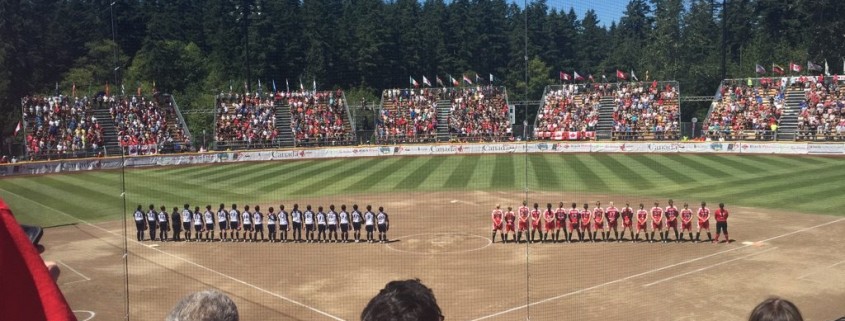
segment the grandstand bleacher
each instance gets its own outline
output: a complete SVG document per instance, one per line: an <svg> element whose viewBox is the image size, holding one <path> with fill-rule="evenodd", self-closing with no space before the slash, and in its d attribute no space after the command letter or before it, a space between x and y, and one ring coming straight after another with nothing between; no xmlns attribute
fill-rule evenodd
<svg viewBox="0 0 845 321"><path fill-rule="evenodd" d="M785 107L785 99L784 92L786 83L780 79L760 78L756 79L724 80L721 85L703 126L707 139L714 140L777 140L778 126Z"/></svg>

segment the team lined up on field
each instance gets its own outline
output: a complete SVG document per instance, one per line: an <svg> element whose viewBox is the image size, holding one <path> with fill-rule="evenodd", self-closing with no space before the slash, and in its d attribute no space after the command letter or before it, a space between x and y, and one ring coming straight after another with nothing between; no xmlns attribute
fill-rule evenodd
<svg viewBox="0 0 845 321"><path fill-rule="evenodd" d="M163 242L168 240L179 241L197 241L261 242L265 241L276 242L302 242L313 243L317 242L350 243L349 230L353 232L354 242L361 242L361 229L366 230L366 242L375 244L374 231L378 231L378 241L383 243L388 241L389 217L380 206L377 213L373 213L371 205L367 205L365 213L358 210L358 204L352 205L352 211L348 212L345 204L340 206L340 212L336 212L333 204L328 207L328 213L319 205L315 214L310 205L306 205L305 211L300 210L298 204L294 204L290 214L285 210L285 205L280 205L277 213L273 207L267 208L266 224L268 232L266 239L264 234L265 216L258 205L251 208L247 204L241 212L234 203L228 211L222 203L216 213L212 211L211 205L207 205L203 213L198 206L191 210L189 204L185 204L181 213L176 206L169 216L165 206L161 206L159 211L155 211L155 206L151 203L146 213L139 204L133 216L137 227L137 241L144 241L144 231L149 229L149 237L153 242L157 238ZM215 223L217 223L217 236L214 235ZM170 230L174 232L171 240L168 235ZM303 226L305 230L305 240L302 239ZM288 231L292 231L291 239L288 238Z"/></svg>
<svg viewBox="0 0 845 321"><path fill-rule="evenodd" d="M546 204L546 209L540 209L536 202L531 210L524 201L515 214L510 206L506 212L497 204L491 215L492 221L492 240L495 244L497 232L501 234L502 242L507 243L510 239L520 243L524 234L528 243L553 241L558 242L610 241L611 231L616 242L623 242L625 230L630 232L630 242L639 242L641 233L645 234L645 241L656 242L655 233L660 237L660 242L667 243L671 241L669 231L674 231L674 242L684 241L684 232L688 232L689 241L700 242L701 231L706 231L708 240L717 243L723 231L725 235L725 242L729 242L727 226L728 211L721 202L714 215L717 223L716 239L712 238L709 225L710 219L710 210L703 201L697 212L697 227L694 239L692 228L694 217L693 210L685 203L682 209L675 208L674 203L670 198L669 206L664 209L656 202L649 212L641 202L638 210L632 209L628 203L621 209L615 207L612 201L606 209L597 201L592 211L585 202L580 210L573 201L570 208L564 208L564 203L560 202L558 208L553 209L551 203ZM618 224L622 220L622 229L620 234ZM562 230L565 238L559 238ZM574 240L576 233L578 238Z"/></svg>

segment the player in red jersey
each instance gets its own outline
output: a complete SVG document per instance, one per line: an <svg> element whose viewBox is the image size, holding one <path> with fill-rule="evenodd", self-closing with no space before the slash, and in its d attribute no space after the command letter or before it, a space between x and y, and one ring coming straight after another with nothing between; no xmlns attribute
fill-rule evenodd
<svg viewBox="0 0 845 321"><path fill-rule="evenodd" d="M708 241L712 241L712 236L709 225L710 214L710 210L706 206L706 202L702 202L697 214L698 218L697 231L695 241L700 243L700 235L702 230L706 230L708 237Z"/></svg>
<svg viewBox="0 0 845 321"><path fill-rule="evenodd" d="M591 230L592 213L589 209L587 203L584 203L583 208L581 211L581 216L580 233L589 237L591 242L595 242L595 239L592 237Z"/></svg>
<svg viewBox="0 0 845 321"><path fill-rule="evenodd" d="M568 240L568 234L566 225L567 217L567 212L564 207L564 202L559 202L559 205L557 209L555 209L555 223L556 221L555 230L556 230L555 235L555 242L561 241L560 237L560 231L563 230L564 232L564 240Z"/></svg>
<svg viewBox="0 0 845 321"><path fill-rule="evenodd" d="M518 217L517 238L517 243L520 243L523 232L525 232L527 239L528 237L528 232L529 208L525 205L528 203L524 200L522 206L519 207L518 212Z"/></svg>
<svg viewBox="0 0 845 321"><path fill-rule="evenodd" d="M534 208L530 211L531 223L531 236L528 243L535 243L535 234L539 231L542 237L542 231L540 231L541 216L538 203L534 203Z"/></svg>
<svg viewBox="0 0 845 321"><path fill-rule="evenodd" d="M566 240L571 243L575 233L577 232L579 237L579 241L583 241L583 235L579 228L580 212L577 208L577 204L573 202L568 212L568 218L569 238Z"/></svg>
<svg viewBox="0 0 845 321"><path fill-rule="evenodd" d="M724 231L725 237L725 243L730 243L730 239L728 233L728 226L727 222L729 213L724 207L724 203L719 203L719 208L715 211L714 215L716 222L716 228L717 230L716 237L713 241L713 243L719 243L720 234Z"/></svg>
<svg viewBox="0 0 845 321"><path fill-rule="evenodd" d="M598 241L597 234L602 237L602 241L607 241L607 237L604 226L605 213L604 208L601 207L601 203L597 201L596 206L593 210L593 231L592 238L594 241Z"/></svg>
<svg viewBox="0 0 845 321"><path fill-rule="evenodd" d="M502 236L504 242L504 233L502 232L503 224L503 218L504 214L502 210L500 209L500 205L497 203L495 209L491 212L492 226L492 243L495 243L495 238L498 231Z"/></svg>
<svg viewBox="0 0 845 321"><path fill-rule="evenodd" d="M669 231L671 228L674 232L676 242L679 242L678 227L678 222L677 220L679 213L678 209L675 207L672 198L667 202L669 202L669 206L665 210L664 214L666 219L666 227L663 238L664 242L669 242Z"/></svg>
<svg viewBox="0 0 845 321"><path fill-rule="evenodd" d="M630 237L631 242L634 242L634 235L633 222L634 212L627 201L625 207L621 210L621 215L623 223L623 230L618 240L621 241L624 239L624 233L627 229L629 231L631 238Z"/></svg>
<svg viewBox="0 0 845 321"><path fill-rule="evenodd" d="M545 243L549 238L550 233L553 238L554 236L555 222L555 218L554 211L551 203L547 203L547 209L543 211L544 227L544 232L542 235L541 240Z"/></svg>
<svg viewBox="0 0 845 321"><path fill-rule="evenodd" d="M648 213L644 208L644 204L640 203L639 205L639 209L636 214L637 222L637 227L636 238L632 241L639 241L640 232L644 232L646 239L646 241L651 242L651 237L650 237L647 229Z"/></svg>
<svg viewBox="0 0 845 321"><path fill-rule="evenodd" d="M512 206L508 206L508 210L505 214L504 218L505 222L504 242L507 243L510 237L508 236L514 233L515 218L515 214L512 210ZM516 240L515 235L513 235L513 239Z"/></svg>
<svg viewBox="0 0 845 321"><path fill-rule="evenodd" d="M621 239L619 239L618 228L618 224L619 210L615 207L613 202L611 201L605 212L607 219L608 229L606 233L605 239L609 240L609 236L612 230L614 234L614 238L617 242L621 242Z"/></svg>
<svg viewBox="0 0 845 321"><path fill-rule="evenodd" d="M663 209L660 207L658 202L655 202L653 208L651 209L652 225L651 240L649 241L654 243L655 239L654 235L656 231L661 237L661 242L665 242L665 238L663 236Z"/></svg>
<svg viewBox="0 0 845 321"><path fill-rule="evenodd" d="M688 203L684 203L684 208L680 212L681 220L681 224L680 241L684 241L684 236L683 234L685 230L689 233L690 241L693 241L692 228L691 230L692 222L691 222L693 215L692 210L688 208Z"/></svg>

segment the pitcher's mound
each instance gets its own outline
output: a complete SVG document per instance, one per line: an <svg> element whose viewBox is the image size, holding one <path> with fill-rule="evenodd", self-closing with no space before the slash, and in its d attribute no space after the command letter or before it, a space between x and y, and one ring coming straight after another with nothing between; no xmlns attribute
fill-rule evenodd
<svg viewBox="0 0 845 321"><path fill-rule="evenodd" d="M488 246L492 243L488 238L476 235L463 233L425 233L406 236L400 238L395 242L388 244L388 247L394 250L408 253L429 254L447 254L464 253L479 250Z"/></svg>

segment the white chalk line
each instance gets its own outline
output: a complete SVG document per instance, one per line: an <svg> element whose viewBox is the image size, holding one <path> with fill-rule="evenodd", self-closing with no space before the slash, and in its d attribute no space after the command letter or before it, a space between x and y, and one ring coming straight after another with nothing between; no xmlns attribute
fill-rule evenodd
<svg viewBox="0 0 845 321"><path fill-rule="evenodd" d="M207 267L179 256L163 251L159 249L150 247L142 243L127 237L128 241L135 243L149 249L177 259L205 270L231 280L242 284L261 292L268 294L283 300L305 308L334 320L345 321L344 319L338 317L300 302L259 287L247 282ZM60 214L65 215L85 224L121 238L124 236L114 232L54 208L37 202L29 198L1 188L0 189L10 194Z"/></svg>
<svg viewBox="0 0 845 321"><path fill-rule="evenodd" d="M420 255L426 255L449 254L462 254L482 250L492 245L492 240L486 237L474 234L462 233L448 233L441 232L437 233L423 233L408 235L400 237L393 239L396 240L405 239L417 236L428 235L445 235L449 236L460 235L469 236L483 239L487 240L487 244L484 245L478 248L473 249L453 251L449 251L433 253L417 252L399 249L395 248L389 243L386 244L387 248L397 252Z"/></svg>
<svg viewBox="0 0 845 321"><path fill-rule="evenodd" d="M481 317L470 320L473 321L479 321L516 311L529 307L552 301L566 297L600 288L610 285L626 281L631 279L650 274L705 259L726 253L732 252L752 246L757 243L767 242L781 238L821 227L837 223L845 220L845 218L841 218L836 220L801 229L773 237L766 239L747 245L721 251L669 265L607 282L567 293L522 305Z"/></svg>
<svg viewBox="0 0 845 321"><path fill-rule="evenodd" d="M799 276L798 279L801 280L805 279L807 277L822 271L833 268L844 263L845 263L845 260L844 260L833 264L817 270L817 271L812 272Z"/></svg>
<svg viewBox="0 0 845 321"><path fill-rule="evenodd" d="M92 311L86 310L74 310L71 312L76 313L86 313L90 315L85 319L81 319L78 321L88 321L93 319L96 315L96 313Z"/></svg>
<svg viewBox="0 0 845 321"><path fill-rule="evenodd" d="M77 270L71 267L65 263L60 260L57 260L57 264L58 263L66 267L73 272L85 279L85 281L90 281L91 279L83 274Z"/></svg>
<svg viewBox="0 0 845 321"><path fill-rule="evenodd" d="M759 255L777 249L776 247L774 248L770 248L762 251L749 254L732 259L711 265L706 266L698 269L669 277L650 283L643 285L643 287L648 287L668 281L681 277L696 273L718 266L730 263L736 261Z"/></svg>

